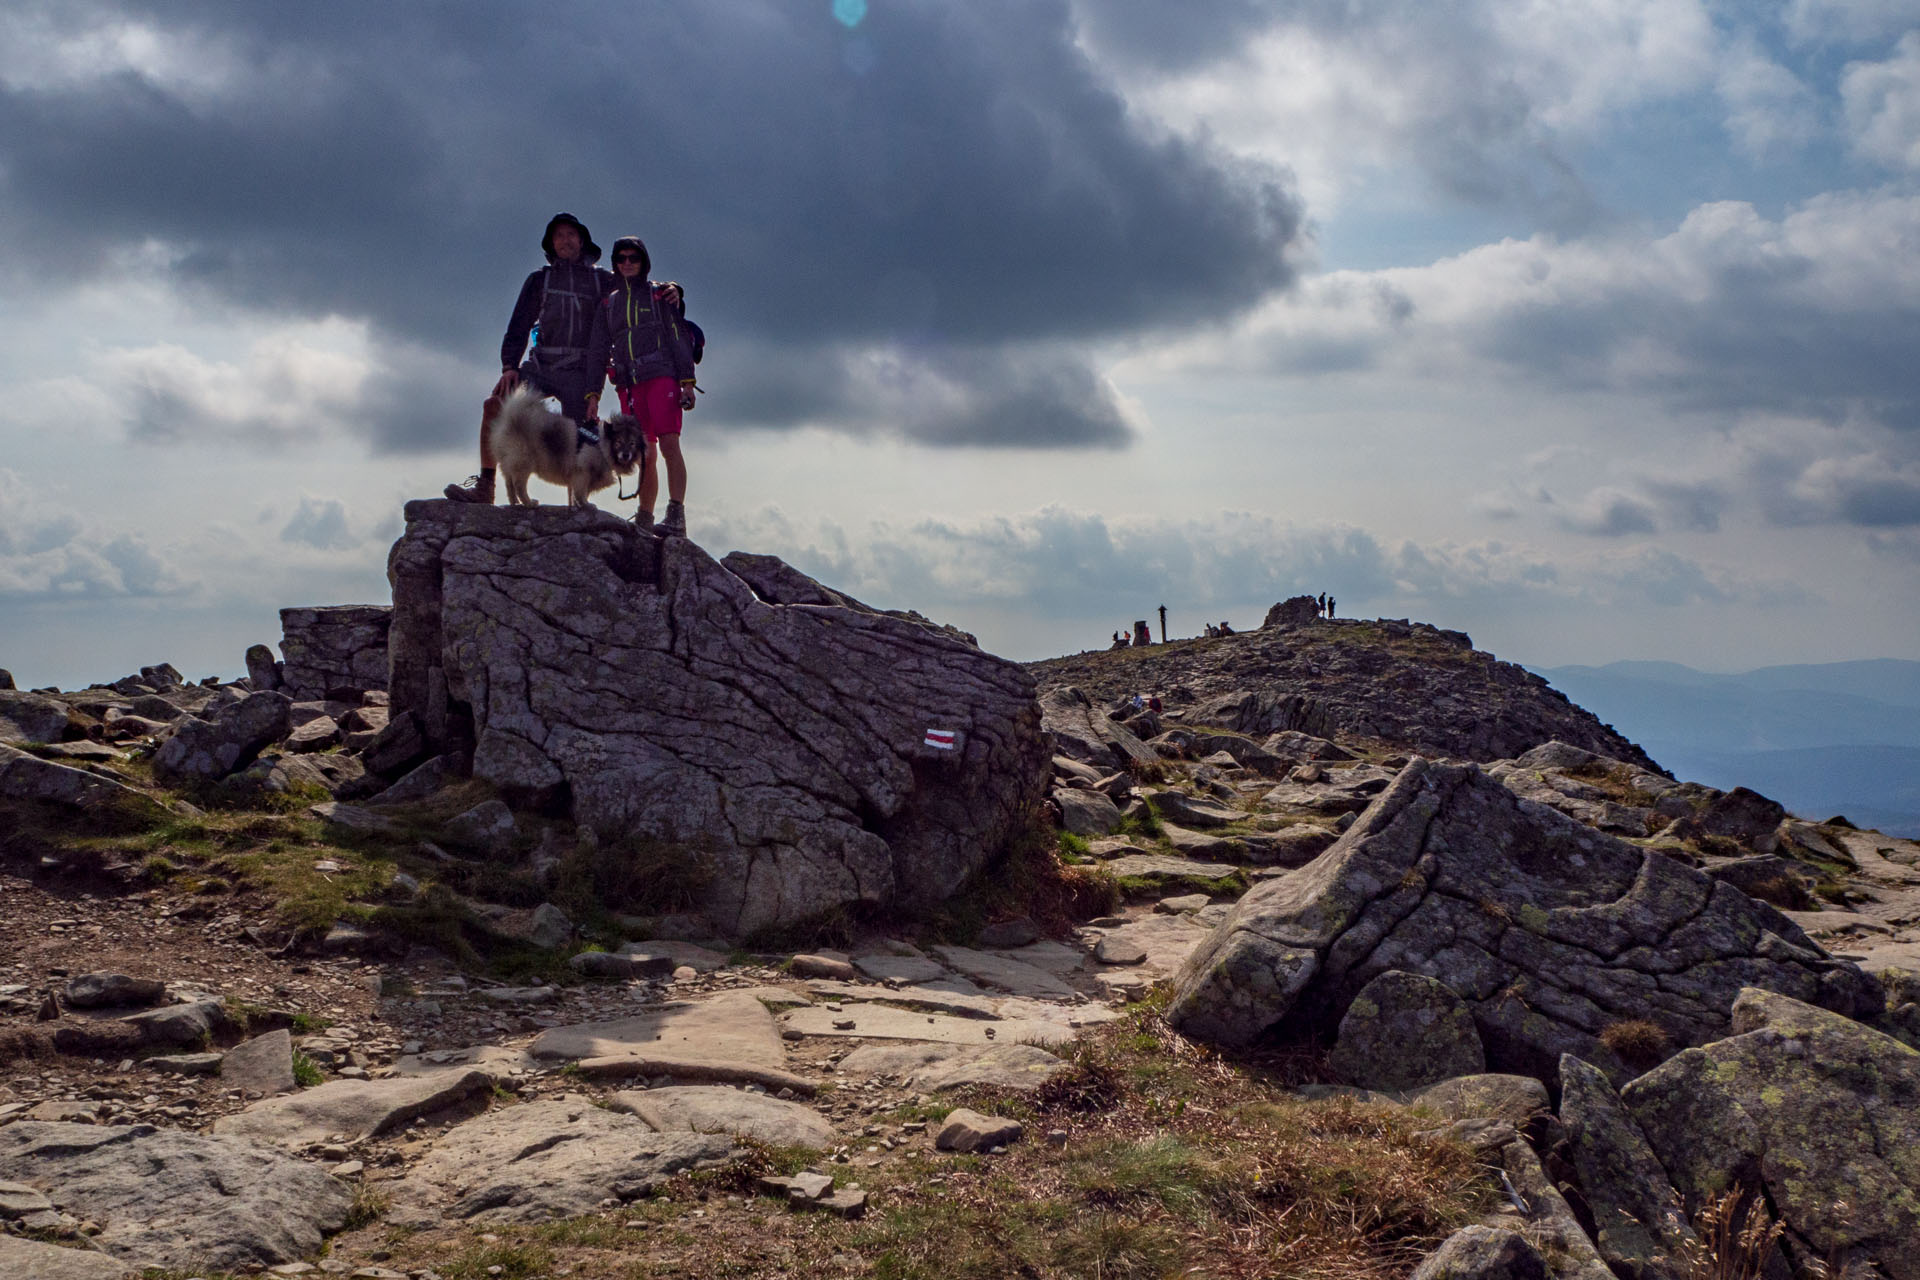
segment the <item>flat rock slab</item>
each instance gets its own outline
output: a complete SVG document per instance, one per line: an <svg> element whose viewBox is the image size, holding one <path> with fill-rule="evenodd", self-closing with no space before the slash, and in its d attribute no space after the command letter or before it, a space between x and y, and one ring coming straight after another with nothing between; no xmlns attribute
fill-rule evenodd
<svg viewBox="0 0 1920 1280"><path fill-rule="evenodd" d="M991 1019L1000 1017L1003 998L927 987L907 986L892 988L820 980L809 984L809 993L830 1000L851 1000L889 1004L964 1017Z"/></svg>
<svg viewBox="0 0 1920 1280"><path fill-rule="evenodd" d="M266 1099L237 1114L216 1119L212 1130L217 1134L245 1137L293 1146L322 1141L336 1134L355 1141L382 1134L414 1118L444 1109L491 1088L493 1078L484 1071L468 1068L452 1068L428 1075L395 1077L379 1080L336 1080L296 1094Z"/></svg>
<svg viewBox="0 0 1920 1280"><path fill-rule="evenodd" d="M1025 1043L1061 1044L1073 1039L1075 1032L1062 1017L1058 1022L1034 1019L1006 1019L995 1021L920 1013L877 1004L847 1005L841 1012L813 1006L780 1015L780 1027L811 1037L861 1038L923 1041L952 1044Z"/></svg>
<svg viewBox="0 0 1920 1280"><path fill-rule="evenodd" d="M395 1076L418 1076L442 1073L450 1068L461 1067L482 1071L497 1080L542 1069L541 1064L524 1050L501 1045L477 1045L468 1047L436 1050L401 1057L394 1062L391 1069Z"/></svg>
<svg viewBox="0 0 1920 1280"><path fill-rule="evenodd" d="M892 1077L907 1086L932 1092L973 1085L1028 1089L1036 1088L1049 1077L1066 1068L1066 1063L1046 1050L1030 1044L961 1045L962 1044L867 1044L849 1053L837 1066L838 1074L859 1078Z"/></svg>
<svg viewBox="0 0 1920 1280"><path fill-rule="evenodd" d="M294 1078L291 1033L282 1028L251 1039L226 1052L220 1066L221 1079L226 1087L266 1096L272 1096L290 1091L297 1086Z"/></svg>
<svg viewBox="0 0 1920 1280"><path fill-rule="evenodd" d="M995 953L1039 968L1063 978L1086 967L1086 957L1082 951L1052 940L1041 940L1015 948L994 948Z"/></svg>
<svg viewBox="0 0 1920 1280"><path fill-rule="evenodd" d="M615 1021L556 1028L541 1034L529 1048L533 1057L548 1061L579 1060L627 1056L690 1064L735 1063L784 1069L785 1055L772 1015L758 999L746 992L725 992L701 1001L669 1004L658 1010Z"/></svg>
<svg viewBox="0 0 1920 1280"><path fill-rule="evenodd" d="M138 1274L138 1270L108 1255L87 1249L68 1248L0 1234L0 1275L12 1280L122 1280Z"/></svg>
<svg viewBox="0 0 1920 1280"><path fill-rule="evenodd" d="M642 1119L605 1110L580 1097L504 1107L453 1129L441 1137L398 1186L389 1220L396 1225L437 1225L444 1217L489 1222L535 1222L590 1213L609 1198L625 1202L647 1195L673 1173L726 1160L736 1153L732 1139L724 1135L654 1132Z"/></svg>
<svg viewBox="0 0 1920 1280"><path fill-rule="evenodd" d="M122 1018L121 1022L136 1029L148 1044L186 1045L203 1045L215 1034L229 1026L229 1017L219 1000L206 999L149 1010Z"/></svg>
<svg viewBox="0 0 1920 1280"><path fill-rule="evenodd" d="M851 963L860 973L876 981L896 981L906 983L919 983L937 979L948 975L950 971L936 962L925 958L882 954L852 956Z"/></svg>
<svg viewBox="0 0 1920 1280"><path fill-rule="evenodd" d="M1074 990L1053 974L1031 964L999 954L955 946L937 946L931 949L943 961L972 980L1016 995L1033 996L1071 996Z"/></svg>
<svg viewBox="0 0 1920 1280"><path fill-rule="evenodd" d="M823 1150L834 1145L838 1138L831 1122L812 1108L751 1091L715 1086L687 1086L615 1093L613 1106L635 1115L659 1133L680 1132L729 1135L756 1139L769 1145Z"/></svg>
<svg viewBox="0 0 1920 1280"><path fill-rule="evenodd" d="M1145 954L1140 966L1156 977L1169 976L1176 972L1197 946L1209 936L1211 929L1189 915L1155 914L1105 931L1104 938L1118 946L1139 947Z"/></svg>
<svg viewBox="0 0 1920 1280"><path fill-rule="evenodd" d="M1234 874L1239 868L1225 863L1207 862L1153 854L1134 854L1112 859L1105 864L1105 869L1115 877L1149 879L1168 884L1186 884L1203 885Z"/></svg>
<svg viewBox="0 0 1920 1280"><path fill-rule="evenodd" d="M105 1126L19 1122L0 1130L0 1179L21 1182L45 1191L64 1212L102 1224L97 1243L116 1258L138 1266L227 1270L286 1262L316 1251L325 1236L345 1224L353 1191L317 1167L250 1142L154 1129L147 1125Z"/></svg>

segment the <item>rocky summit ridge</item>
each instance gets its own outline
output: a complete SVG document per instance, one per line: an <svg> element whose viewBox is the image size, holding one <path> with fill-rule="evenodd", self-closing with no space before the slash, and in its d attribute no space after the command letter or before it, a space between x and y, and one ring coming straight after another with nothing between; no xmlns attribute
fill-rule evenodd
<svg viewBox="0 0 1920 1280"><path fill-rule="evenodd" d="M1074 685L1105 704L1133 694L1158 696L1173 719L1259 736L1292 730L1326 738L1368 740L1402 752L1483 762L1513 757L1553 740L1658 772L1658 767L1640 748L1530 672L1475 648L1466 634L1406 620L1314 617L1311 601L1302 596L1306 614L1277 605L1267 624L1257 630L1133 649L1091 652L1027 664L1043 689Z"/></svg>
<svg viewBox="0 0 1920 1280"><path fill-rule="evenodd" d="M1280 602L1260 632L1016 665L920 614L873 609L769 556L712 556L590 510L522 512L416 502L390 560L393 605L288 608L279 656L256 644L241 679L190 684L165 663L85 691L0 689L0 1276L35 1279L340 1274L361 1280L479 1277L1313 1275L1691 1280L1698 1276L1920 1278L1920 844L1790 814L1765 796L1680 781L1535 677L1417 622L1319 620L1307 600Z"/></svg>

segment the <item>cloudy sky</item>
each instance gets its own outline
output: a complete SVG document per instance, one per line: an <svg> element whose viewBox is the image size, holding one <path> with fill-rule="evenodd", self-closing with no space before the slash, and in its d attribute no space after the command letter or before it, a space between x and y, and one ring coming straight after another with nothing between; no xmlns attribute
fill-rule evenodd
<svg viewBox="0 0 1920 1280"><path fill-rule="evenodd" d="M707 548L771 551L876 604L922 609L1021 659L1088 647L1164 602L1175 634L1224 617L1246 627L1284 595L1332 590L1343 614L1409 616L1468 630L1483 648L1535 665L1662 657L1716 670L1920 652L1920 0L1211 0L704 0L699 4L12 2L0 20L0 660L24 685L85 683L169 659L192 676L239 673L248 643L277 640L279 606L380 601L403 502L466 476L506 314L554 210L578 213L601 241L638 232L710 335L702 404L688 419L691 532Z"/></svg>

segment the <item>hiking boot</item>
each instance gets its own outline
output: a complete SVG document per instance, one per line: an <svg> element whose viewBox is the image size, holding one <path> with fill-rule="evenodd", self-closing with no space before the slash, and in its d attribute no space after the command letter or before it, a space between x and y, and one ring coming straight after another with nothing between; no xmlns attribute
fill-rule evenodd
<svg viewBox="0 0 1920 1280"><path fill-rule="evenodd" d="M657 525L655 531L663 536L686 537L686 524L683 503L669 500L664 518Z"/></svg>
<svg viewBox="0 0 1920 1280"><path fill-rule="evenodd" d="M655 521L652 512L642 509L638 509L632 518L632 522L639 530L649 533L655 532Z"/></svg>
<svg viewBox="0 0 1920 1280"><path fill-rule="evenodd" d="M494 501L494 478L490 475L476 475L470 477L465 484L450 484L444 488L444 495L447 499L460 502L491 505Z"/></svg>

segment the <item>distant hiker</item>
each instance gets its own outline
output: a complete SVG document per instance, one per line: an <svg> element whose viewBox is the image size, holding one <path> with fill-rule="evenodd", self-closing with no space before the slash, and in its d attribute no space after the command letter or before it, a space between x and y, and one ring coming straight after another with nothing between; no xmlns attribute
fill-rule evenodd
<svg viewBox="0 0 1920 1280"><path fill-rule="evenodd" d="M680 443L683 411L695 407L695 366L704 348L704 334L685 318L683 293L678 283L656 283L649 280L650 254L637 236L622 236L611 248L616 283L596 308L587 345L599 365L610 370L622 410L636 418L645 435L647 448L634 523L643 528L654 529L653 509L660 489L656 456L665 460L669 505L656 531L666 536L685 536L686 469ZM598 390L590 400L597 407Z"/></svg>
<svg viewBox="0 0 1920 1280"><path fill-rule="evenodd" d="M1203 626L1203 634L1204 638L1215 638L1217 634L1216 629L1212 623L1205 623Z"/></svg>
<svg viewBox="0 0 1920 1280"><path fill-rule="evenodd" d="M1135 646L1142 647L1149 646L1153 643L1150 628L1145 620L1136 620L1134 624L1133 642Z"/></svg>
<svg viewBox="0 0 1920 1280"><path fill-rule="evenodd" d="M1156 714L1161 713L1163 709L1162 700L1157 694L1151 695L1147 698L1147 709Z"/></svg>
<svg viewBox="0 0 1920 1280"><path fill-rule="evenodd" d="M1129 648L1129 639L1119 631L1117 629L1113 634L1111 648L1115 650Z"/></svg>
<svg viewBox="0 0 1920 1280"><path fill-rule="evenodd" d="M1229 636L1235 634L1233 630L1226 620L1222 620L1217 629L1217 634L1221 636Z"/></svg>
<svg viewBox="0 0 1920 1280"><path fill-rule="evenodd" d="M604 365L589 365L586 348L595 308L614 281L612 274L594 266L602 254L584 223L564 211L549 220L540 245L549 265L530 274L523 284L501 345L501 374L483 408L480 432L480 471L464 484L446 486L445 497L456 501L491 504L494 500L495 462L488 437L488 425L506 397L523 379L542 394L559 399L562 414L580 424L589 418L588 392L596 392L605 380ZM534 340L533 350L522 365L530 337Z"/></svg>
<svg viewBox="0 0 1920 1280"><path fill-rule="evenodd" d="M1333 597L1328 596L1326 606L1326 616L1331 619L1335 616L1335 601Z"/></svg>
<svg viewBox="0 0 1920 1280"><path fill-rule="evenodd" d="M1322 616L1326 615L1328 603L1328 598L1325 592L1321 592L1317 598L1318 613Z"/></svg>

